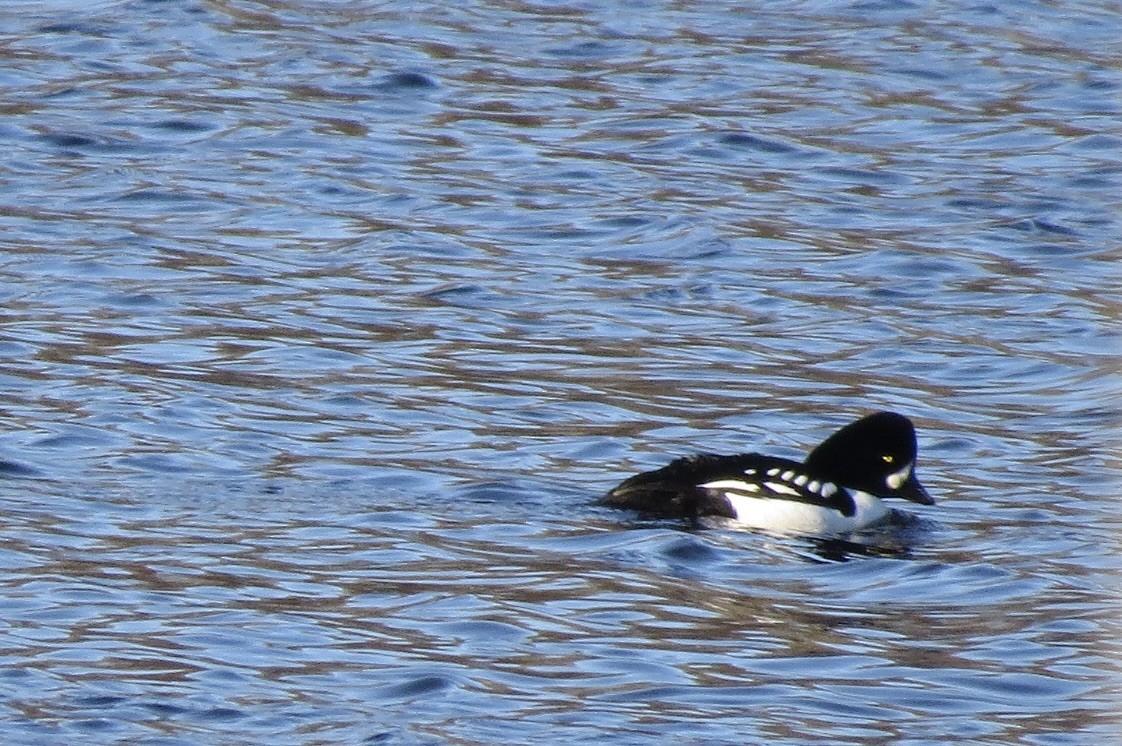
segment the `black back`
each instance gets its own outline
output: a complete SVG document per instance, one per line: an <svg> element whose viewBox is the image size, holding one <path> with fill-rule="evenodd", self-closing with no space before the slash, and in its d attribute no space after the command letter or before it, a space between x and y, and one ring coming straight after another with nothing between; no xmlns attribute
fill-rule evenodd
<svg viewBox="0 0 1122 746"><path fill-rule="evenodd" d="M827 497L776 475L769 477L767 472L776 470L781 474L804 474L814 480L816 472L792 460L754 453L726 456L704 454L679 458L663 468L635 475L608 492L600 502L613 507L632 509L648 515L695 518L706 516L737 517L725 495L726 491L741 492L751 497L762 498L774 497L831 508L851 516L855 508L849 493L840 486ZM736 480L760 485L756 492L726 488L707 489L699 485L719 480ZM783 484L783 493L768 488L768 482ZM820 477L820 484L831 481Z"/></svg>

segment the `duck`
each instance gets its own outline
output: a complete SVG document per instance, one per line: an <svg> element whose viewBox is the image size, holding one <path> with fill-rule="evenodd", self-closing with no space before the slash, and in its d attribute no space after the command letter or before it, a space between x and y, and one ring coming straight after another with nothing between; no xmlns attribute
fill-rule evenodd
<svg viewBox="0 0 1122 746"><path fill-rule="evenodd" d="M758 453L729 455L701 454L678 458L662 468L630 476L603 496L599 502L609 507L634 510L647 517L699 519L706 518L724 519L732 525L766 532L833 538L884 523L894 512L881 498L901 498L924 506L936 503L916 477L917 435L911 419L896 412L882 411L862 417L841 428L815 447L802 462Z"/></svg>

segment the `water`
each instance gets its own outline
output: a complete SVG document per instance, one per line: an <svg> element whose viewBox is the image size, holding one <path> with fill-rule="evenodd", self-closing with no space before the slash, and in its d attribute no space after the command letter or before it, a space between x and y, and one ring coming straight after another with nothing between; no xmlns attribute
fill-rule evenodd
<svg viewBox="0 0 1122 746"><path fill-rule="evenodd" d="M2 178L0 520L0 735L5 743L623 743L1119 743L1119 342L1122 187L1122 8L1116 3L779 3L757 4L131 2L14 2L0 10ZM871 534L845 544L652 522L593 506L593 499L624 476L694 450L800 454L854 416L885 407L908 413L920 427L920 477L938 499L905 530Z"/></svg>

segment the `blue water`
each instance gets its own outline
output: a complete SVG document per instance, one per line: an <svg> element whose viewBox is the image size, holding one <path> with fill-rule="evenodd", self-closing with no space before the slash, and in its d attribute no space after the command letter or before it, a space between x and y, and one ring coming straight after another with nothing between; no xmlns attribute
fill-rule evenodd
<svg viewBox="0 0 1122 746"><path fill-rule="evenodd" d="M1122 743L1119 587L1122 480L1122 224L1122 16L1116 3L629 3L103 2L74 5L24 0L0 8L0 491L0 739L5 743L683 743ZM891 529L832 542L646 520L592 504L622 477L694 451L801 454L853 417L885 407L909 414L919 427L919 477L939 501Z"/></svg>

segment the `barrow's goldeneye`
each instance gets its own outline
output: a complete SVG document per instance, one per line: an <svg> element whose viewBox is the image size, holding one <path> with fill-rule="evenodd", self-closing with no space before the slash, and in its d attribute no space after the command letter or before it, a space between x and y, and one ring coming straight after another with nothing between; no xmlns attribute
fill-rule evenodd
<svg viewBox="0 0 1122 746"><path fill-rule="evenodd" d="M843 427L817 446L802 462L754 453L724 456L705 454L679 458L663 468L632 476L607 493L601 502L608 506L635 510L650 516L698 518L711 516L727 518L747 527L778 532L830 537L870 526L886 518L891 511L879 497L898 497L928 506L935 502L914 476L917 444L913 423L905 416L891 412L877 412Z"/></svg>

